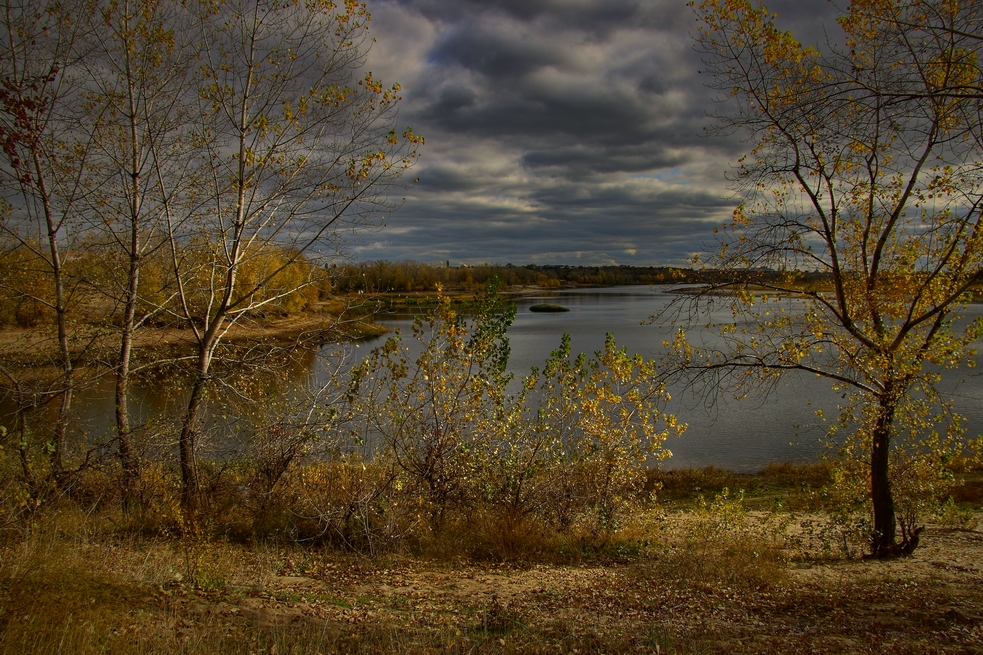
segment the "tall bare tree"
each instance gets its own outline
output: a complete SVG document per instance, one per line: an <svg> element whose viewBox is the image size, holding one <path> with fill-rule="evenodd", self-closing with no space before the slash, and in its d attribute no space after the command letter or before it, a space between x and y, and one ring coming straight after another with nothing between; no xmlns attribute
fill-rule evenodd
<svg viewBox="0 0 983 655"><path fill-rule="evenodd" d="M98 2L91 5L92 29L88 31L87 57L77 65L87 81L82 104L84 120L93 126L93 151L86 176L96 189L87 205L88 229L102 244L105 268L101 294L111 302L119 324L118 352L112 367L115 372L115 413L124 505L130 502L140 467L134 448L128 394L135 334L148 317L162 310L141 297L141 273L145 259L167 245L166 212L185 197L190 178L186 165L191 153L190 126L197 93L192 78L197 50L192 31L193 22L185 4L176 0L125 0L121 2Z"/></svg>
<svg viewBox="0 0 983 655"><path fill-rule="evenodd" d="M66 437L76 379L76 364L80 350L72 344L70 307L78 280L69 274L65 254L79 235L79 207L88 192L81 173L91 144L70 110L66 99L77 95L77 81L70 73L81 54L78 46L86 24L59 3L10 0L0 7L0 137L3 151L0 180L11 213L0 225L6 244L26 254L43 270L45 280L41 288L17 290L52 311L57 343L51 363L59 371L52 383L41 388L16 382L9 368L4 372L24 408L56 402L58 406L49 449L51 473L59 485L64 482Z"/></svg>
<svg viewBox="0 0 983 655"><path fill-rule="evenodd" d="M111 367L115 375L116 425L124 501L129 500L139 474L127 397L135 338L147 317L158 313L189 328L196 342L192 385L179 440L185 507L193 512L198 484L194 461L205 393L214 379L214 359L231 327L262 310L295 305L299 290L314 283L314 260L322 250L333 253L353 229L380 222L397 204L386 193L415 158L421 140L409 130L396 133L397 86L386 88L362 67L369 42L367 7L357 2L282 3L253 0L226 2L161 0L39 4L13 1L3 3L0 76L0 138L3 144L3 197L8 214L0 228L20 259L42 261L44 283L26 291L39 305L50 305L58 333L58 382L44 398L57 396L61 403L51 451L51 468L60 475L80 348L71 342L85 331L70 322L71 283L88 283L87 310L110 306L109 315L120 339ZM92 271L69 276L65 263L85 263L83 242L103 257ZM149 259L165 289L148 289L142 274ZM12 380L21 396L39 396ZM106 333L110 322L89 332Z"/></svg>

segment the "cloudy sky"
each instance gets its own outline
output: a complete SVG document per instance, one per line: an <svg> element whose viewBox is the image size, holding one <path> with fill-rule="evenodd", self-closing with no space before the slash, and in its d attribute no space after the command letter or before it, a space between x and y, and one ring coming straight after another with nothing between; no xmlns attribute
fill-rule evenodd
<svg viewBox="0 0 983 655"><path fill-rule="evenodd" d="M399 82L403 89L402 122L427 138L421 160L411 174L421 180L406 192L406 202L381 231L365 235L357 250L358 259L555 264L681 264L712 243L712 228L728 218L734 204L724 175L746 147L737 139L704 138L709 113L718 110L692 43L696 19L684 0L369 0L375 42L367 67L385 82ZM769 2L779 14L781 25L809 43L822 39L823 27L835 31L833 7L824 0Z"/></svg>

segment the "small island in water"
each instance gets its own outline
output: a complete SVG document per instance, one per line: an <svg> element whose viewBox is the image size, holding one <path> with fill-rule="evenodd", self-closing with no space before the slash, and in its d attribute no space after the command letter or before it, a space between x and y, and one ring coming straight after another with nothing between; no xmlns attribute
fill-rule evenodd
<svg viewBox="0 0 983 655"><path fill-rule="evenodd" d="M569 308L553 304L537 304L529 307L529 310L533 312L544 312L548 313L565 312L570 311Z"/></svg>

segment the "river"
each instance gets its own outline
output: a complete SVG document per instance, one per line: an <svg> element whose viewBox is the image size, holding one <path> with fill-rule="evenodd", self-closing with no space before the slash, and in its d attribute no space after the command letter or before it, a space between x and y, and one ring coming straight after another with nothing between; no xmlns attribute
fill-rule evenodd
<svg viewBox="0 0 983 655"><path fill-rule="evenodd" d="M814 414L819 408L832 418L842 397L822 378L790 375L769 394L736 401L725 393L706 396L674 389L667 409L690 427L681 437L673 437L663 445L674 454L661 465L666 468L716 466L742 472L755 471L770 463L814 461L824 450L825 430ZM562 333L570 333L573 351L592 353L603 348L606 332L613 332L618 345L626 347L630 353L656 358L664 352L662 343L676 329L672 325L652 324L648 319L678 296L661 287L629 286L608 288L567 290L517 298L517 316L508 333L512 354L509 367L517 377L528 373L532 366L542 366L551 350L559 346ZM969 435L974 436L983 431L983 375L965 367L945 373L940 387L946 397L954 399L956 410L968 418ZM90 435L106 434L114 426L112 380L107 380L75 396L78 424ZM137 423L178 410L183 402L173 383L144 381L133 384L132 403ZM325 362L311 355L299 359L274 386L277 390L296 390L315 385L327 375ZM391 330L401 329L408 343L412 316L405 313L380 314L374 319ZM533 313L528 307L543 302L558 304L571 310L563 313ZM384 341L386 335L350 348L349 361ZM229 429L223 422L225 409L217 411L210 422L217 435ZM696 341L713 339L715 333L696 329L689 334ZM983 314L983 305L971 305L965 313L971 318Z"/></svg>
<svg viewBox="0 0 983 655"><path fill-rule="evenodd" d="M828 381L811 375L790 375L769 394L737 400L725 393L706 395L674 389L667 410L689 426L683 436L671 438L664 444L674 455L663 463L663 468L718 466L741 472L753 472L770 463L815 461L826 448L825 428L814 413L821 408L828 417L835 417L842 393L834 392ZM517 298L517 316L508 334L512 354L509 367L517 376L527 373L532 366L542 366L549 352L559 346L562 333L570 333L573 352L592 352L603 349L606 332L612 332L619 347L624 346L631 353L656 358L664 353L663 341L670 338L676 326L652 324L650 317L677 297L668 287L626 286L605 288L567 290ZM946 397L955 399L956 410L966 416L971 436L983 432L983 375L965 367L945 372L941 387ZM406 315L381 316L376 320L391 329L400 328L407 335L413 319ZM561 305L571 311L559 313L538 313L529 311L530 306L543 302ZM697 342L715 338L716 333L692 328L689 335ZM983 314L983 305L971 305L965 313L971 318ZM369 347L384 342L384 336L363 345ZM727 321L725 313L713 318Z"/></svg>

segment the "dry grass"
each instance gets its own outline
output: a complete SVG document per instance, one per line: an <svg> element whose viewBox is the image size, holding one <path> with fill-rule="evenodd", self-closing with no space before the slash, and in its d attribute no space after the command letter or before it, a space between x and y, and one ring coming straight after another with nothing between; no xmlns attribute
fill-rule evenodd
<svg viewBox="0 0 983 655"><path fill-rule="evenodd" d="M827 462L812 464L795 464L785 463L769 465L755 474L739 474L712 466L698 469L659 470L655 469L648 470L647 489L655 493L660 500L684 507L691 507L697 505L700 498L711 498L727 489L733 492L743 491L749 506L757 508L767 508L779 500L785 507L804 508L816 506L816 495L827 485L831 483L831 464Z"/></svg>
<svg viewBox="0 0 983 655"><path fill-rule="evenodd" d="M913 558L882 563L843 558L833 546L817 559L815 541L832 538L812 527L830 521L826 515L753 510L737 494L707 494L707 480L733 482L724 471L687 473L702 486L695 500L636 508L618 531L593 541L585 535L557 535L513 517L489 515L479 521L448 526L446 534L367 558L326 543L302 546L282 540L233 542L218 532L195 538L145 528L136 532L111 507L84 512L71 502L12 524L0 536L0 653L427 653L876 653L983 653L983 532L978 528L929 525ZM763 475L759 493L794 494L805 477L780 467ZM774 481L782 476L797 486L780 488Z"/></svg>
<svg viewBox="0 0 983 655"><path fill-rule="evenodd" d="M954 501L958 503L976 506L983 506L983 472L979 471L970 471L961 474L960 484L953 488L951 494Z"/></svg>
<svg viewBox="0 0 983 655"><path fill-rule="evenodd" d="M273 316L245 321L233 326L226 338L227 343L243 345L262 343L321 343L328 338L357 340L377 337L387 332L385 327L371 321L371 315L341 318L347 310L344 302L320 302L316 310L287 316ZM33 369L43 369L35 374L43 377L45 364L58 360L58 343L50 331L33 328L8 327L0 330L0 354L8 365L21 368L17 374L31 377ZM191 351L196 343L190 330L175 327L147 326L137 333L134 346L138 357L147 356L159 359L164 355L173 356ZM92 352L103 352L118 348L118 338L105 330L105 326L80 322L73 326L72 342ZM94 364L98 358L81 357L76 364Z"/></svg>
<svg viewBox="0 0 983 655"><path fill-rule="evenodd" d="M983 533L930 528L924 548L909 560L884 563L841 560L788 564L761 517L750 516L727 527L718 508L716 517L691 513L653 515L620 545L644 535L651 541L625 557L606 556L573 564L490 564L467 559L420 560L404 555L368 559L331 550L146 539L116 536L110 524L66 511L7 541L0 570L0 652L7 653L482 653L572 653L576 652L747 653L972 653L983 649Z"/></svg>

